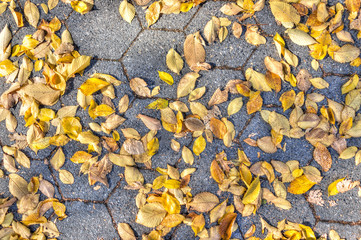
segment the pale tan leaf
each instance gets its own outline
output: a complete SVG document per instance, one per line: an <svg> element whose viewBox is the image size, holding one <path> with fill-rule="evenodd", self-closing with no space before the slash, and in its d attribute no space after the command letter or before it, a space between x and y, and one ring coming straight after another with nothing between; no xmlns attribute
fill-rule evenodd
<svg viewBox="0 0 361 240"><path fill-rule="evenodd" d="M31 25L35 28L36 28L39 20L40 14L37 6L29 0L28 0L25 2L24 9L24 14L26 19L29 23Z"/></svg>

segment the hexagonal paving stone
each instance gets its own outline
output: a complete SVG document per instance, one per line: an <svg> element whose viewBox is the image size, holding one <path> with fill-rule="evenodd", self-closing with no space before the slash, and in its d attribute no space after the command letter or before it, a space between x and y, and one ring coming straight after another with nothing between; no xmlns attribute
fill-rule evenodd
<svg viewBox="0 0 361 240"><path fill-rule="evenodd" d="M124 21L121 17L118 11L119 1L95 1L94 9L85 15L75 12L71 15L67 21L67 24L71 33L75 44L79 47L80 53L100 58L119 59L140 31L139 22L135 20L130 24Z"/></svg>
<svg viewBox="0 0 361 240"><path fill-rule="evenodd" d="M64 239L62 240L71 239L119 239L119 236L113 226L111 218L104 204L99 204L76 202L74 202L66 202L66 213L68 217L61 221L57 221L56 225L61 233L60 237L57 239Z"/></svg>
<svg viewBox="0 0 361 240"><path fill-rule="evenodd" d="M244 35L239 39L235 38L232 34L232 25L227 27L229 33L226 39L221 43L217 39L217 42L210 44L205 47L206 53L206 60L207 62L217 66L221 66L238 67L244 64L246 60L251 53L255 46L248 44L244 39ZM186 29L186 33L189 34L199 31L203 34L203 29L207 22L211 20L212 16L221 17L226 17L233 22L237 19L235 16L231 17L223 14L218 10L226 3L222 1L212 2L214 1L210 1L205 3L193 19L189 25ZM252 20L248 19L243 22L246 23L256 23Z"/></svg>
<svg viewBox="0 0 361 240"><path fill-rule="evenodd" d="M162 29L173 30L183 30L187 25L194 15L195 15L199 8L199 6L193 8L189 11L185 13L173 14L161 14L158 20L155 24L151 25L150 28ZM137 14L144 28L147 28L148 26L147 22L145 18L146 9L144 9L144 6L139 6L136 4L134 4L136 10L136 14Z"/></svg>
<svg viewBox="0 0 361 240"><path fill-rule="evenodd" d="M345 177L348 179L355 181L360 179L360 171L361 167L360 165L356 166L355 165L354 159L344 160L337 158L338 154L332 149L330 149L331 156L333 157L333 163L331 169L327 172L322 174L324 177L320 184L315 186L313 189L320 189L323 194L323 198L326 204L323 206L314 205L317 214L320 218L324 220L343 221L350 222L359 221L360 219L359 217L361 209L361 199L358 195L357 190L359 189L355 188L345 193L340 193L334 196L327 197L327 189L329 185L336 180ZM333 201L337 204L335 206L331 206L329 201Z"/></svg>
<svg viewBox="0 0 361 240"><path fill-rule="evenodd" d="M330 230L335 230L339 235L341 239L345 239L349 240L358 239L361 237L361 229L360 225L356 225L350 226L352 225L334 223L322 222L318 222L313 230L316 232L320 235L325 234L329 235Z"/></svg>

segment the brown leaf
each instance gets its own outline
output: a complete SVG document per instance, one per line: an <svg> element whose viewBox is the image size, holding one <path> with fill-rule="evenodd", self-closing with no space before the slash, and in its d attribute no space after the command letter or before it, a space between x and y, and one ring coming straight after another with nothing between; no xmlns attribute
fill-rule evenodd
<svg viewBox="0 0 361 240"><path fill-rule="evenodd" d="M131 78L129 85L130 83L130 87L138 96L145 97L151 97L151 93L149 87L148 89L147 84L143 79L139 78L133 78L132 80Z"/></svg>
<svg viewBox="0 0 361 240"><path fill-rule="evenodd" d="M186 62L191 69L194 66L198 63L202 63L205 62L205 51L203 47L202 42L204 41L200 35L198 31L196 33L188 35L184 43L184 53Z"/></svg>
<svg viewBox="0 0 361 240"><path fill-rule="evenodd" d="M222 91L221 92L220 88L217 88L210 100L209 99L208 106L210 107L214 105L222 103L228 100L228 91L227 89Z"/></svg>
<svg viewBox="0 0 361 240"><path fill-rule="evenodd" d="M142 121L146 126L148 128L151 130L160 130L161 128L161 124L159 120L142 114L138 114L137 117L138 118L142 120Z"/></svg>
<svg viewBox="0 0 361 240"><path fill-rule="evenodd" d="M104 184L105 186L109 187L108 181L107 178L107 174L111 172L113 164L109 160L108 154L99 161L93 164L89 169L89 176L88 174L89 180L89 184L92 185L99 181L100 182Z"/></svg>
<svg viewBox="0 0 361 240"><path fill-rule="evenodd" d="M305 92L311 87L311 83L310 80L312 77L310 73L305 69L301 69L297 75L296 77L297 81L297 86L300 90Z"/></svg>
<svg viewBox="0 0 361 240"><path fill-rule="evenodd" d="M331 167L332 163L332 159L331 155L328 150L326 146L321 143L317 142L314 149L313 156L316 162L322 166L323 171L327 172Z"/></svg>
<svg viewBox="0 0 361 240"><path fill-rule="evenodd" d="M217 196L209 192L204 192L197 194L193 199L191 203L189 203L189 207L190 205L193 211L194 210L200 212L207 212L214 208L219 202L219 200Z"/></svg>
<svg viewBox="0 0 361 240"><path fill-rule="evenodd" d="M257 146L262 150L267 153L274 153L278 150L277 149L270 136L266 136L257 140Z"/></svg>
<svg viewBox="0 0 361 240"><path fill-rule="evenodd" d="M220 223L219 230L220 236L221 234L222 239L229 239L231 238L233 226L235 222L237 215L236 213L227 213L222 219Z"/></svg>
<svg viewBox="0 0 361 240"><path fill-rule="evenodd" d="M227 129L225 124L221 121L215 118L211 118L209 124L211 130L216 137L220 139L224 139L223 138L227 132Z"/></svg>
<svg viewBox="0 0 361 240"><path fill-rule="evenodd" d="M144 153L145 151L143 145L143 143L141 141L133 139L128 139L124 141L123 146L126 151L130 154L135 155L139 155Z"/></svg>

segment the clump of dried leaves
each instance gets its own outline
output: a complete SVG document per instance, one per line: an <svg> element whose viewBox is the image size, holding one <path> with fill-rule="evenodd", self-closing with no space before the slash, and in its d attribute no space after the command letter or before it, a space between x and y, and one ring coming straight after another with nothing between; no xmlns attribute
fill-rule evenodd
<svg viewBox="0 0 361 240"><path fill-rule="evenodd" d="M150 131L142 137L135 128L119 128L127 120L121 116L130 106L129 96L124 94L116 107L112 100L116 98L114 89L122 83L109 74L94 73L79 87L77 95L78 106L64 106L56 110L51 108L65 92L68 80L83 72L90 64L91 57L82 55L75 50L70 32L65 29L60 35L61 23L56 17L49 22L39 19L39 7L29 0L24 4L24 15L27 22L36 29L33 34L24 36L22 44L11 46L12 35L7 25L0 33L0 74L10 86L0 97L0 120L5 122L15 144L11 146L3 146L3 166L9 178L9 190L13 197L0 200L0 235L2 239L41 239L58 237L59 233L54 223L44 216L51 208L60 220L66 217L64 205L54 198L54 186L40 176L31 178L29 183L17 174L18 167L31 168L31 161L22 150L28 148L36 152L52 145L57 147L50 160L51 167L58 172L59 178L64 184L73 184L74 176L63 167L66 160L63 150L70 141L77 141L88 146L88 151L77 151L69 160L80 165L80 173L88 175L89 185L99 182L108 187L107 174L111 172L114 164L124 168L124 178L130 189L139 191L134 203L139 207L135 222L154 229L142 239L161 239L181 223L189 225L199 239L229 239L238 226L236 222L237 212L244 217L255 214L262 204L272 204L281 209L289 210L293 206L287 199L287 194L304 194L322 180L322 173L314 166L301 166L297 160L281 161L250 161L245 152L238 148L238 159L228 160L225 151L216 155L210 166L211 177L219 185L219 193L226 192L232 195L233 201L225 200L221 202L218 196L209 192L202 192L193 196L189 184L192 175L197 169L192 166L195 160L214 141L222 141L227 148L236 142L236 129L228 117L238 113L244 105L248 114L259 112L264 121L272 127L269 135L258 139L247 138L244 142L269 154L286 149L284 138L304 138L314 146L313 157L325 173L332 167L332 156L327 148L332 147L339 155L340 160L354 158L357 166L361 160L361 151L355 146L347 146L347 139L361 137L361 117L358 113L361 105L361 86L358 75L352 75L340 90L345 96L345 103L340 103L327 98L327 105L321 105L326 96L311 90L329 88L329 83L321 77L313 77L305 68L293 74L299 62L298 57L288 49L282 36L276 32L273 39L280 61L266 55L264 61L266 72L262 73L250 68L245 70L245 80L230 80L222 89L218 88L205 106L199 102L207 90L206 86L196 87L202 71L211 70L212 66L206 62L205 44L211 45L216 41L223 42L229 35L228 29L230 25L235 38L241 38L243 31L243 21L264 8L265 0L247 0L227 3L219 10L226 15L240 15L237 21L232 23L227 17L212 17L204 27L202 34L198 32L188 35L184 43L184 59L174 48L164 57L169 70L175 74L182 74L182 78L177 85L177 100L170 100L156 97L160 90L159 86L150 89L146 81L140 78L132 78L128 84L137 97L156 99L146 107L160 112L160 120L141 114L137 116ZM353 66L361 66L360 49L356 47L350 31L358 31L357 38L361 37L361 27L360 0L351 0L331 6L323 1L289 1L273 0L268 2L277 22L287 28L285 32L290 40L296 44L308 47L313 58L311 65L316 71L320 67L318 61L329 55L333 60ZM164 130L174 135L170 145L173 150L181 153L181 159L191 167L181 170L169 164L164 168L156 168L159 175L150 183L146 183L139 167L142 163L147 169L152 167L152 158L160 148L156 132ZM200 0L184 1L175 0L149 1L136 0L137 5L147 5L146 18L149 27L163 14L186 12L205 1ZM283 220L275 228L261 218L262 228L267 230L267 239L316 239L314 232L308 226ZM280 92L285 84L293 88L281 94L279 98L284 114L263 109L262 92ZM359 182L341 178L330 184L328 188L329 196L348 191L358 186ZM256 25L246 24L245 41L253 45L265 44L267 40ZM16 2L12 0L0 2L0 14L9 8L18 27L23 27L24 18L17 9ZM135 15L135 7L126 0L122 0L119 7L119 13L125 21L131 22ZM79 13L84 14L90 11L94 5L92 0L75 1L63 0ZM17 104L21 104L19 115L23 115L27 129L27 135L16 134L17 119L11 111ZM118 223L118 232L123 239L137 239L128 223ZM101 123L91 122L88 127L83 127L77 113L79 107L93 119L103 119ZM322 192L311 190L308 195L308 202L323 206ZM170 73L159 71L159 78L170 85L176 84ZM218 105L227 101L233 95L237 96L229 102L227 109L228 116L222 116ZM14 220L8 209L16 202L21 221ZM58 5L58 0L49 0L47 4L40 4L45 13ZM191 134L194 140L191 145L183 146L176 140ZM254 236L256 229L254 225L244 234L247 239L260 239ZM260 186L266 180L273 187L273 191ZM102 93L102 102L98 103L92 95ZM43 77L32 77L32 71L42 71ZM205 214L208 214L212 227L206 228ZM344 15L349 19L349 32L345 30ZM333 239L340 239L333 229L328 235ZM183 74L184 61L192 72ZM29 225L39 225L35 232L30 232ZM345 44L341 46L332 38L332 34ZM8 58L22 57L21 64ZM48 198L40 202L38 191ZM49 136L50 127L56 128L55 134ZM119 130L126 140L121 143ZM108 136L99 137L101 131ZM6 174L0 169L0 177Z"/></svg>

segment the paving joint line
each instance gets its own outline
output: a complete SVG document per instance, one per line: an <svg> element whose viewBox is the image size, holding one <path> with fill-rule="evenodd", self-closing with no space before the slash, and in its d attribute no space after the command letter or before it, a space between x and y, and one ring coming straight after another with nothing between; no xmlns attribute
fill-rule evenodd
<svg viewBox="0 0 361 240"><path fill-rule="evenodd" d="M196 16L196 14L197 16L199 12L202 7L202 5L199 5L198 9L196 11L185 26L183 28L184 34L187 28L188 28L190 24Z"/></svg>
<svg viewBox="0 0 361 240"><path fill-rule="evenodd" d="M109 208L108 203L104 203L105 206L112 221L113 228L114 228L116 232L120 239L122 239L122 236L121 238L119 231L118 233L118 228L115 220L111 211L110 206Z"/></svg>
<svg viewBox="0 0 361 240"><path fill-rule="evenodd" d="M123 61L123 60L127 53L134 44L140 35L144 30L145 29L141 29L135 37L131 42L128 47L124 52L120 58L119 61Z"/></svg>

